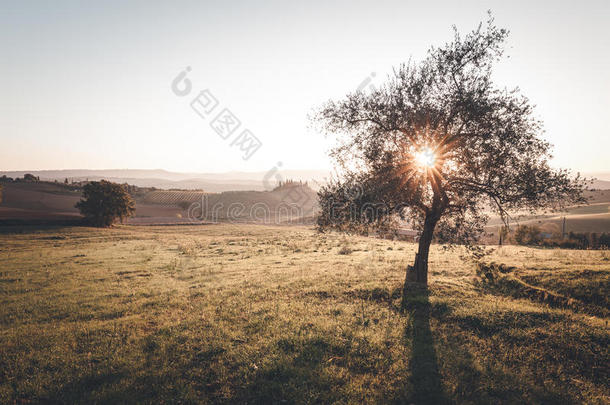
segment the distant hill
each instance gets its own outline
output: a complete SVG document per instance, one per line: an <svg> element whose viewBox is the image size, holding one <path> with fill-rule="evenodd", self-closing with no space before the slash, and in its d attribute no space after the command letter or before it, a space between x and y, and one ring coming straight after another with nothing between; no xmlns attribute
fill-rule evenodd
<svg viewBox="0 0 610 405"><path fill-rule="evenodd" d="M590 187L591 189L606 190L610 190L610 181L604 180L594 180L591 186Z"/></svg>
<svg viewBox="0 0 610 405"><path fill-rule="evenodd" d="M588 173L583 173L583 176L590 178L594 178L602 180L610 181L610 172L586 172Z"/></svg>
<svg viewBox="0 0 610 405"><path fill-rule="evenodd" d="M55 170L51 171L22 171L0 172L0 178L4 175L15 178L28 173L40 178L41 182L24 182L4 183L3 201L0 205L0 220L27 218L70 218L79 217L74 205L80 198L79 181L106 179L114 182L149 188L154 187L158 190L140 189L134 195L136 202L136 217L128 221L135 223L164 223L191 222L192 217L207 220L258 222L284 222L293 217L306 218L311 222L318 207L316 191L325 180L327 173L320 171L285 171L269 173L258 172L254 173L239 172L221 173L177 173L160 170ZM567 216L569 222L575 231L591 231L600 232L610 230L610 180L597 180L589 187L599 191L590 191L591 205L586 208L574 208L565 213L548 215L527 216L519 222L546 223L555 228L562 217ZM493 217L488 226L488 230L497 230L500 221ZM203 214L205 207L211 211ZM62 184L67 177L69 184Z"/></svg>
<svg viewBox="0 0 610 405"><path fill-rule="evenodd" d="M590 189L605 190L610 190L610 172L592 172L586 173L581 173L581 175L586 178L593 179L593 183L589 186Z"/></svg>
<svg viewBox="0 0 610 405"><path fill-rule="evenodd" d="M304 183L292 181L268 191L239 190L214 193L191 190L158 190L144 189L130 190L136 202L136 217L128 219L128 223L141 224L208 222L249 222L279 224L288 222L311 223L318 205L316 192ZM77 220L80 216L78 211L74 206L81 196L82 190L76 185L43 181L35 182L21 182L3 182L3 198L0 204L0 224L18 221L56 221Z"/></svg>
<svg viewBox="0 0 610 405"><path fill-rule="evenodd" d="M316 170L282 170L275 172L237 172L215 173L180 173L161 170L136 170L132 169L118 170L82 170L51 170L29 171L8 171L0 172L0 177L4 175L14 178L21 177L28 172L45 180L63 182L66 178L70 181L98 180L103 179L119 183L126 183L142 187L154 187L164 189L179 189L202 190L209 192L218 192L240 190L267 191L273 189L279 181L288 179L308 181L311 188L317 189L319 184L325 183L331 172Z"/></svg>
<svg viewBox="0 0 610 405"><path fill-rule="evenodd" d="M189 222L236 222L276 224L291 223L311 223L318 208L317 193L306 184L295 183L268 191L241 190L218 193L207 193L188 191L180 191L160 190L150 192L136 201L136 217L128 221L135 224Z"/></svg>
<svg viewBox="0 0 610 405"><path fill-rule="evenodd" d="M103 179L119 183L126 183L142 187L154 187L162 189L175 189L204 190L208 192L219 192L240 190L267 191L275 187L279 181L288 179L308 181L311 188L316 190L330 178L330 171L314 170L280 170L276 172L232 172L210 173L185 173L173 172L160 169L119 169L97 170L71 169L69 170L42 170L8 171L0 172L0 177L4 175L14 178L30 173L44 180L63 182L66 178L72 181L98 180ZM596 173L583 173L585 177L596 179L590 187L594 189L610 190L610 172L598 172Z"/></svg>
<svg viewBox="0 0 610 405"><path fill-rule="evenodd" d="M586 205L568 207L564 212L558 212L534 215L528 214L513 217L512 226L519 224L532 225L538 226L542 231L553 234L560 233L562 226L563 219L566 218L566 231L581 232L593 232L597 233L610 232L610 190L602 190L598 189L595 191L588 191L584 194L590 202ZM498 231L502 223L500 218L496 216L492 216L485 229L489 234L485 240L489 242L498 240Z"/></svg>

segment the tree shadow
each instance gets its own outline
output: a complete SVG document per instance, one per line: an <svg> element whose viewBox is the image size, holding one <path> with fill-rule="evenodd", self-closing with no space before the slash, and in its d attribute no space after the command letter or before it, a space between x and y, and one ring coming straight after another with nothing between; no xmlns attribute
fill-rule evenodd
<svg viewBox="0 0 610 405"><path fill-rule="evenodd" d="M490 319L475 316L451 314L450 308L438 302L430 303L430 291L425 288L413 286L405 294L402 306L403 312L408 316L404 336L405 347L410 348L409 375L401 396L394 398L394 403L425 404L471 403L577 403L577 398L559 386L553 386L537 380L528 379L504 367L494 359L494 351L485 354L490 357L479 359L483 366L475 364L475 356L468 349L467 341L471 335L479 339L495 339L503 350L509 350L514 344L510 335L504 332L515 328L524 329L546 325L548 320L554 319L552 314L520 314L518 318L511 317L505 320L501 317ZM436 351L431 326L431 317L444 324L444 330L437 332L440 354ZM443 385L443 374L447 380Z"/></svg>
<svg viewBox="0 0 610 405"><path fill-rule="evenodd" d="M403 309L408 315L404 338L406 346L411 342L410 375L409 382L410 388L406 401L417 404L441 404L450 402L443 388L434 342L430 326L431 308L429 297L429 291L426 287L412 286L405 291L405 296L403 300Z"/></svg>

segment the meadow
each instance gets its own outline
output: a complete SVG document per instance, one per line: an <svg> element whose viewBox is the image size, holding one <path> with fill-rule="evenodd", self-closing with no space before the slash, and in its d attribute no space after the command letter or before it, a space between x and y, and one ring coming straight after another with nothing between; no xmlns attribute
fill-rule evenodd
<svg viewBox="0 0 610 405"><path fill-rule="evenodd" d="M111 229L71 228L3 228L0 232L0 403L415 403L606 403L610 402L608 305L610 251L579 251L503 246L482 260L504 264L491 281L477 274L477 265L460 250L448 250L434 244L430 259L430 289L410 292L403 311L400 298L406 265L412 262L416 248L413 243L335 234L319 234L307 227L217 224L194 226L117 226Z"/></svg>

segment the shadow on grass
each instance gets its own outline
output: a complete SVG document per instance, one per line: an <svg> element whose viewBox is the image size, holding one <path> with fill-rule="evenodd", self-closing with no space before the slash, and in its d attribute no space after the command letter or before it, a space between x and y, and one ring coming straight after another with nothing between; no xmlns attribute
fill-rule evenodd
<svg viewBox="0 0 610 405"><path fill-rule="evenodd" d="M75 378L51 394L44 403L170 403L213 402L262 404L273 403L387 403L420 404L469 403L475 404L532 403L576 403L584 401L570 393L567 385L549 379L554 369L544 370L545 362L538 362L538 353L567 359L579 369L562 371L569 378L582 378L588 366L594 365L600 376L596 383L603 384L603 359L590 356L573 345L577 336L537 337L544 340L536 353L531 334L520 337L523 330L536 330L560 321L553 313L503 314L497 311L489 316L455 313L438 294L431 303L428 289L409 290L405 300L405 327L402 341L404 356L399 343L393 353L389 353L384 345L361 336L345 333L340 335L307 329L290 330L284 337L270 341L256 358L243 356L241 351L231 355L227 342L207 344L196 352L184 342L182 332L175 330L164 330L142 341L142 349L147 359L141 369L97 373ZM377 386L358 383L377 380L382 384ZM602 340L593 347L604 347L605 335L599 335ZM516 356L529 351L533 352L531 357ZM507 351L514 352L515 356L506 357ZM474 340L478 346L468 345ZM517 367L526 368L522 373Z"/></svg>
<svg viewBox="0 0 610 405"><path fill-rule="evenodd" d="M428 288L423 287L411 286L406 293L407 294L403 302L403 310L409 315L405 329L405 344L407 345L411 342L410 376L408 384L410 389L405 398L397 398L397 401L420 404L441 404L450 402L443 388L435 347L430 325L431 307Z"/></svg>

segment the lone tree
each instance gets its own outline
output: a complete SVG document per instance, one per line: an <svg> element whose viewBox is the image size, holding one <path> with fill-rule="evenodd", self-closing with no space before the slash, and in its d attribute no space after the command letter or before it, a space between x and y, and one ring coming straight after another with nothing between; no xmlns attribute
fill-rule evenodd
<svg viewBox="0 0 610 405"><path fill-rule="evenodd" d="M391 230L399 224L409 223L420 231L418 251L413 265L407 268L405 288L410 281L427 284L428 254L434 236L440 243L457 243L473 247L488 219L484 211L494 210L508 224L510 211L559 209L568 204L583 202L584 181L577 175L573 178L567 170L555 170L549 167L550 144L541 139L542 125L533 116L533 106L516 90L499 89L492 82L492 64L502 56L507 30L496 27L491 16L486 24L462 37L455 28L454 40L439 48L431 48L426 58L419 64L405 63L395 70L384 85L367 92L358 91L339 101L330 101L319 110L314 119L327 132L339 135L339 143L331 153L343 174L320 190L319 195L322 211L317 221L319 230L366 231L372 228Z"/></svg>
<svg viewBox="0 0 610 405"><path fill-rule="evenodd" d="M135 211L135 203L127 191L122 185L103 180L98 182L94 181L85 185L83 191L83 197L75 206L88 221L91 225L102 227L106 227L110 226L119 220L122 222L125 217L132 216Z"/></svg>

